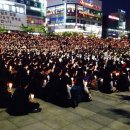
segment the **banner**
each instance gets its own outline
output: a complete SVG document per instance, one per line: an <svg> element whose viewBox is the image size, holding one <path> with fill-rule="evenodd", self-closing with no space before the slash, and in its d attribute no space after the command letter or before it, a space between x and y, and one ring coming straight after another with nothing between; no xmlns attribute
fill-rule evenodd
<svg viewBox="0 0 130 130"><path fill-rule="evenodd" d="M16 13L12 12L8 12L6 11L0 10L0 26L4 26L6 29L13 30L20 30L20 26L23 26L21 25L27 26L27 19L25 14Z"/></svg>

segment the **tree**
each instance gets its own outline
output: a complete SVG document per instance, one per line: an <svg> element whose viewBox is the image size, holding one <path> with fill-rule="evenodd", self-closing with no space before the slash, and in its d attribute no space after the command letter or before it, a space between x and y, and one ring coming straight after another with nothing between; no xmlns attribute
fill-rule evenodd
<svg viewBox="0 0 130 130"><path fill-rule="evenodd" d="M34 32L34 29L32 27L28 26L26 26L22 25L21 28L22 31L26 32L30 32L30 33Z"/></svg>
<svg viewBox="0 0 130 130"><path fill-rule="evenodd" d="M47 27L43 26L44 25L39 25L38 28L39 32L44 34L45 35L49 35L50 33Z"/></svg>
<svg viewBox="0 0 130 130"><path fill-rule="evenodd" d="M7 30L3 27L0 26L0 33L6 32Z"/></svg>

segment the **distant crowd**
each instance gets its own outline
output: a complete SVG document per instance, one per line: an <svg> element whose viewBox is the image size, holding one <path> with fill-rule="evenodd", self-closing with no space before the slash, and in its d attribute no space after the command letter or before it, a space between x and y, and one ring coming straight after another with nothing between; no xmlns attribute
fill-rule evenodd
<svg viewBox="0 0 130 130"><path fill-rule="evenodd" d="M130 45L129 41L125 38L120 40L110 39L111 38L105 39L93 38L89 37L85 38L82 36L50 36L34 35L22 33L2 33L0 36L0 107L7 107L7 112L13 115L22 115L26 114L30 112L37 112L41 111L40 104L34 101L34 97L50 102L63 107L76 107L81 102L92 101L91 89L98 90L105 93L110 93L124 91L129 91L130 81Z"/></svg>

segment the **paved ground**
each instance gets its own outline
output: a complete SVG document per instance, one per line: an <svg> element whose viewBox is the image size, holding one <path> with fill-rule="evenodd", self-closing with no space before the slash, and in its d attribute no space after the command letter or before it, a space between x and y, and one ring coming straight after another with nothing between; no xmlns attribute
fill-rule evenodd
<svg viewBox="0 0 130 130"><path fill-rule="evenodd" d="M41 100L37 100L40 102L42 108L42 112L38 113L35 113L24 116L16 117L11 116L6 113L4 109L0 109L0 130L130 130L130 92L120 93L115 93L110 95L101 93L96 91L92 92L93 97L93 101L91 102L80 103L78 107L74 109L75 108L62 108L49 103L45 102Z"/></svg>

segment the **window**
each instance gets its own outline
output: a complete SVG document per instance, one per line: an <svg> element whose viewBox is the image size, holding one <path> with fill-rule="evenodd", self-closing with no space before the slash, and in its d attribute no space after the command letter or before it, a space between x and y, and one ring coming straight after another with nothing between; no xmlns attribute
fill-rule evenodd
<svg viewBox="0 0 130 130"><path fill-rule="evenodd" d="M22 8L20 8L20 13L24 13L24 9Z"/></svg>
<svg viewBox="0 0 130 130"><path fill-rule="evenodd" d="M75 4L67 4L67 10L75 10Z"/></svg>
<svg viewBox="0 0 130 130"><path fill-rule="evenodd" d="M0 9L3 9L3 5L1 3L0 5Z"/></svg>
<svg viewBox="0 0 130 130"><path fill-rule="evenodd" d="M86 24L90 24L90 21L86 21Z"/></svg>
<svg viewBox="0 0 130 130"><path fill-rule="evenodd" d="M38 5L38 3L34 3L34 6L37 7Z"/></svg>
<svg viewBox="0 0 130 130"><path fill-rule="evenodd" d="M78 10L84 11L83 10L83 6L78 5Z"/></svg>
<svg viewBox="0 0 130 130"><path fill-rule="evenodd" d="M27 5L30 5L30 1L28 0L26 2Z"/></svg>
<svg viewBox="0 0 130 130"><path fill-rule="evenodd" d="M91 22L92 25L95 25L95 22Z"/></svg>
<svg viewBox="0 0 130 130"><path fill-rule="evenodd" d="M4 9L4 10L9 11L10 11L9 5L5 5L7 4L3 5Z"/></svg>
<svg viewBox="0 0 130 130"><path fill-rule="evenodd" d="M98 23L98 26L101 26L101 23Z"/></svg>
<svg viewBox="0 0 130 130"><path fill-rule="evenodd" d="M75 23L75 19L67 19L66 22L69 23Z"/></svg>
<svg viewBox="0 0 130 130"><path fill-rule="evenodd" d="M15 6L12 6L11 9L11 11L16 12L16 10Z"/></svg>
<svg viewBox="0 0 130 130"><path fill-rule="evenodd" d="M18 7L16 7L16 12L19 13L20 12L20 8Z"/></svg>
<svg viewBox="0 0 130 130"><path fill-rule="evenodd" d="M30 10L26 9L28 10L26 10L28 15L38 16L41 17L42 15L42 13L38 11Z"/></svg>

